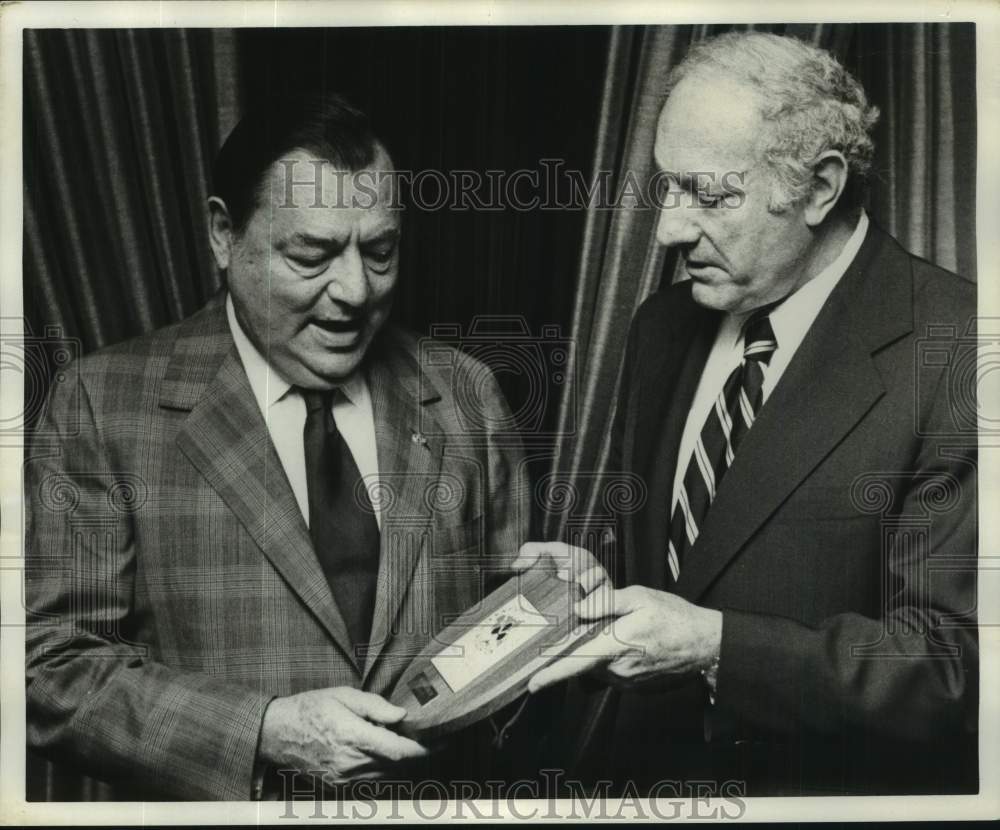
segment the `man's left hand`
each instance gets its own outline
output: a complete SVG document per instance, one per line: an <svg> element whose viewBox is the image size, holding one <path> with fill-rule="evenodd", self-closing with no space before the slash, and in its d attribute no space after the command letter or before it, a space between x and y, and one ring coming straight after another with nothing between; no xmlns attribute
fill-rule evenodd
<svg viewBox="0 0 1000 830"><path fill-rule="evenodd" d="M718 657L722 628L722 612L694 605L676 595L640 586L631 586L615 591L605 583L577 603L575 610L581 622L610 617L614 618L599 635L571 654L556 661L533 676L529 682L529 691L533 693L553 684L585 672L600 671L608 683L627 687L655 680L667 680L710 667Z"/></svg>

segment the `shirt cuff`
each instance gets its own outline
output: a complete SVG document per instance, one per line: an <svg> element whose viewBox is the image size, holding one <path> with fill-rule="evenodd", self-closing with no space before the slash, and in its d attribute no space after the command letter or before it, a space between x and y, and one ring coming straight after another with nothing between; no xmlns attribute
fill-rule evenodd
<svg viewBox="0 0 1000 830"><path fill-rule="evenodd" d="M264 781L266 773L268 769L268 765L259 761L255 763L252 779L251 800L255 801L259 801L263 800Z"/></svg>
<svg viewBox="0 0 1000 830"><path fill-rule="evenodd" d="M719 657L716 656L711 665L701 670L701 674L707 687L709 700L710 704L714 706L716 702L716 690L719 665Z"/></svg>

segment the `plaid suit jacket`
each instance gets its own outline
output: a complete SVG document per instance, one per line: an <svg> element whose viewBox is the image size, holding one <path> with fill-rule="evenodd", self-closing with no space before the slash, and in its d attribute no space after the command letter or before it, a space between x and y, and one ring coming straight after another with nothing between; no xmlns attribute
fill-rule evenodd
<svg viewBox="0 0 1000 830"><path fill-rule="evenodd" d="M448 346L435 346L433 360L419 361L417 339L394 328L381 334L366 361L374 413L384 512L372 642L366 653L355 653L234 346L220 296L194 316L176 325L91 355L71 366L53 387L25 467L28 509L26 589L29 613L26 646L28 744L56 760L72 762L91 775L147 792L190 799L248 799L263 710L273 697L321 687L350 686L388 696L407 664L448 620L476 602L526 539L528 491L518 442L492 428L511 421L494 377L480 364Z"/></svg>

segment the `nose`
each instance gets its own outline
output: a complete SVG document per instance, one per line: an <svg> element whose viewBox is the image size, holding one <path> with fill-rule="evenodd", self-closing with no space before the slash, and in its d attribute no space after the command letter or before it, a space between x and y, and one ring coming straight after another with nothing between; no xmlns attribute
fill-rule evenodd
<svg viewBox="0 0 1000 830"><path fill-rule="evenodd" d="M365 305L369 292L369 286L362 256L356 244L348 244L331 264L330 279L327 285L327 292L331 298L341 304L359 308Z"/></svg>
<svg viewBox="0 0 1000 830"><path fill-rule="evenodd" d="M694 219L692 210L683 203L672 202L668 200L660 209L656 233L657 241L663 246L692 246L697 243L700 231Z"/></svg>

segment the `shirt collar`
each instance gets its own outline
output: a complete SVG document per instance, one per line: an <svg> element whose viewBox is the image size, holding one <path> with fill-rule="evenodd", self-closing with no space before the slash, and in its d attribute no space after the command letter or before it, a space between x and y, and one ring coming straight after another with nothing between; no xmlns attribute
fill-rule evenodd
<svg viewBox="0 0 1000 830"><path fill-rule="evenodd" d="M768 315L779 350L783 345L796 346L802 340L832 291L846 272L860 249L869 227L869 220L866 213L862 208L859 220L852 234L836 258L818 274L779 303ZM724 330L733 338L734 346L741 338L743 325L753 311L738 315L727 315L723 322Z"/></svg>
<svg viewBox="0 0 1000 830"><path fill-rule="evenodd" d="M266 413L271 406L281 400L292 389L292 385L273 368L246 335L236 316L231 295L227 294L226 309L228 324L253 392L261 411ZM359 372L343 383L339 388L346 400L358 406L367 395L367 387L363 375Z"/></svg>

